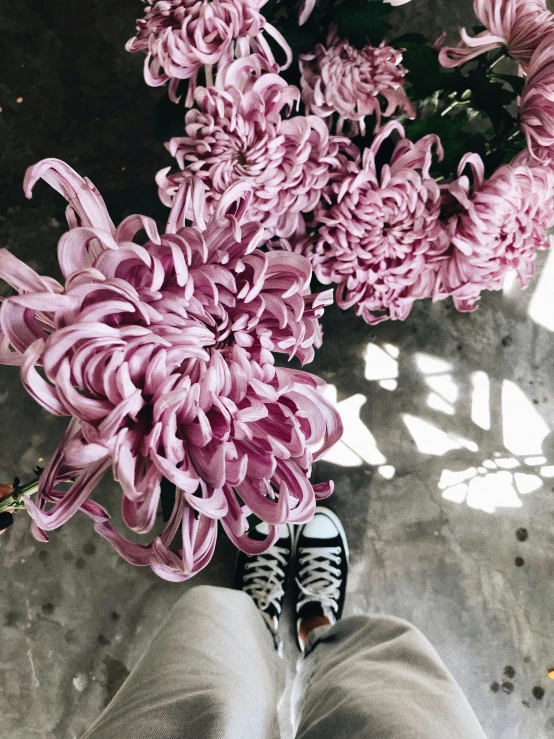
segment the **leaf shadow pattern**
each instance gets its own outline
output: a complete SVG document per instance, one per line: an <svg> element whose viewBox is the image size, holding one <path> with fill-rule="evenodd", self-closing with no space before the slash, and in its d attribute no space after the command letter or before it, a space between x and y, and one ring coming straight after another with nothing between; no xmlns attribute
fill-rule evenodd
<svg viewBox="0 0 554 739"><path fill-rule="evenodd" d="M472 314L459 314L447 303L416 305L407 322L367 326L353 314L331 307L324 318L324 342L309 370L330 382L345 426L345 440L315 465L314 482L334 478L337 490L327 504L349 522L348 531L355 549L361 547L370 521L371 494L377 482L386 489L387 481L417 474L434 499L446 505L462 505L493 515L497 510L524 507L526 496L549 489L554 473L554 436L551 425L553 403L549 393L553 366L550 334L527 319L526 308L533 295L519 293L512 307L502 294L484 296L480 310Z"/></svg>

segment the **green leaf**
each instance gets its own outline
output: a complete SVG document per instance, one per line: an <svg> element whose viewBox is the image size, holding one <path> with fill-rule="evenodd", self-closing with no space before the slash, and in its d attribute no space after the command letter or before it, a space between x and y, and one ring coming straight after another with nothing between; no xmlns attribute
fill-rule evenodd
<svg viewBox="0 0 554 739"><path fill-rule="evenodd" d="M379 45L385 38L391 26L384 17L392 11L392 6L383 3L379 0L349 0L330 9L331 21L337 25L338 33L341 38L345 38L354 46L362 48L369 43L375 46Z"/></svg>
<svg viewBox="0 0 554 739"><path fill-rule="evenodd" d="M165 478L162 478L161 485L161 491L160 500L162 512L162 517L164 522L169 521L175 504L176 486Z"/></svg>
<svg viewBox="0 0 554 739"><path fill-rule="evenodd" d="M260 11L267 20L272 23L277 12L281 6L279 0L267 0L264 6Z"/></svg>
<svg viewBox="0 0 554 739"><path fill-rule="evenodd" d="M460 79L458 74L443 69L439 63L438 54L432 47L416 42L408 41L401 44L404 49L402 62L408 71L405 79L410 88L409 95L415 101L423 101L438 92L447 92L458 91L460 87Z"/></svg>
<svg viewBox="0 0 554 739"><path fill-rule="evenodd" d="M517 127L517 123L514 122L515 129L512 134L505 138L493 138L489 144L489 150L485 159L485 171L487 177L491 176L494 171L500 166L504 164L508 164L522 151L526 148L527 144L526 139L522 131Z"/></svg>
<svg viewBox="0 0 554 739"><path fill-rule="evenodd" d="M515 75L503 74L491 73L490 76L495 79L501 80L509 84L517 95L521 95L523 91L525 84L525 78Z"/></svg>
<svg viewBox="0 0 554 739"><path fill-rule="evenodd" d="M296 59L299 54L309 53L313 50L317 43L324 42L325 38L322 38L315 20L312 22L308 21L304 26L300 27L295 17L292 20L282 24L279 30L283 33ZM297 67L297 64L292 65Z"/></svg>
<svg viewBox="0 0 554 739"><path fill-rule="evenodd" d="M506 106L515 102L517 95L514 91L506 89L500 82L492 82L488 75L486 67L480 66L468 74L467 79L468 87L471 91L471 98L470 103L471 107L485 114L490 120L497 135L513 130L514 120L511 114L506 110Z"/></svg>
<svg viewBox="0 0 554 739"><path fill-rule="evenodd" d="M437 134L441 140L444 150L444 159L441 163L435 160L431 172L433 176L441 176L448 180L455 176L459 162L464 155L469 152L474 152L484 157L486 152L486 140L483 134L466 131L465 127L468 123L466 114L461 111L450 115L442 115L438 112L431 115L426 118L413 121L406 124L406 137L415 142L429 134Z"/></svg>

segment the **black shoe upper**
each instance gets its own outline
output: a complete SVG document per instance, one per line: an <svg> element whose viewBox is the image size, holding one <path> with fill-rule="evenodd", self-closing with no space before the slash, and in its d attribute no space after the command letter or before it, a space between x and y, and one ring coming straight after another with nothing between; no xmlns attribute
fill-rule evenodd
<svg viewBox="0 0 554 739"><path fill-rule="evenodd" d="M335 565L340 571L340 578L341 584L340 591L340 595L337 601L337 608L335 615L337 620L341 617L343 612L346 593L346 587L348 575L348 561L341 537L339 536L333 539L316 539L305 537L300 535L297 542L297 563L301 555L301 549L330 548L340 548L340 564ZM295 579L295 604L299 599L298 595L300 592ZM327 561L327 557L324 555L319 559L322 563ZM297 564L296 570L302 569Z"/></svg>
<svg viewBox="0 0 554 739"><path fill-rule="evenodd" d="M301 527L296 542L296 553L294 591L296 619L325 615L331 613L336 621L341 618L344 607L348 574L348 544L340 531L333 538L315 538L306 535L305 527ZM302 648L297 628L298 647Z"/></svg>
<svg viewBox="0 0 554 739"><path fill-rule="evenodd" d="M255 555L248 555L243 552L239 552L235 575L235 588L246 592L251 595L259 609L272 619L274 629L278 624L289 577L290 564L292 556L292 535L280 538L265 554ZM266 536L255 529L249 535L254 539L261 540Z"/></svg>

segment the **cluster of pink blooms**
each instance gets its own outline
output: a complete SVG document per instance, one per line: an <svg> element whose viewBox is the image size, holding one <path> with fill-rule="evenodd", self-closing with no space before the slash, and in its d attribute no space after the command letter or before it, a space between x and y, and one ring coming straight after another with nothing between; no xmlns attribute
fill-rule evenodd
<svg viewBox="0 0 554 739"><path fill-rule="evenodd" d="M484 176L484 164L477 154L469 154L462 159L455 182L440 187L429 174L433 146L442 157L439 138L429 135L414 144L406 140L401 126L393 121L384 128L364 155L362 164L335 176L314 212L313 227L318 229L315 239L300 238L280 245L310 258L316 275L322 284L337 284L336 301L344 310L351 307L371 325L389 319L406 319L415 300L426 298L440 300L451 296L459 311L474 311L482 290L501 290L508 272L514 272L522 286L526 286L534 273L536 250L551 246L553 238L546 233L554 227L554 169L537 164L528 154L521 155L510 165L501 166L487 181ZM378 171L374 160L384 139L395 130L401 135L389 162ZM473 173L472 183L464 171L469 164Z"/></svg>
<svg viewBox="0 0 554 739"><path fill-rule="evenodd" d="M189 80L187 105L191 105L199 71L204 68L207 84L211 83L214 67L253 52L261 55L269 67L278 72L279 66L264 34L270 36L280 45L286 56L285 67L290 65L292 58L290 47L277 29L267 22L260 10L267 0L146 0L145 17L137 20L137 33L125 46L129 52L146 52L144 71L146 83L154 87L169 84L169 94L172 101L178 102L177 89L180 80Z"/></svg>
<svg viewBox="0 0 554 739"><path fill-rule="evenodd" d="M473 310L482 289L499 289L507 272L513 268L524 285L532 273L536 249L550 245L543 229L551 224L552 177L538 167L549 164L554 140L554 15L547 10L545 0L474 0L475 13L487 29L473 38L462 28L460 45L439 50L443 66L455 67L486 52L504 48L518 63L527 80L520 104L521 125L529 143L530 160L502 168L487 182L475 155L463 159L455 182L439 187L429 173L433 147L442 156L440 141L434 136L410 145L398 124L382 124L382 118L415 115L404 87L406 70L402 65L402 52L384 44L355 49L331 27L326 43L300 57L301 91L287 84L276 72L274 60L254 42L242 46L235 62L230 52L220 58L216 83L195 90L194 107L185 114L185 136L172 138L167 147L181 168L176 173L167 168L157 175L162 201L171 206L181 184L192 176L200 177L207 189L207 212L213 212L228 187L242 181L252 187L251 217L264 225L270 249L285 249L308 256L320 282L337 285L337 303L344 308L351 307L368 322L406 318L415 299L452 297L460 310ZM353 137L365 133L369 115L377 120L374 143L362 153L344 137L330 134L328 129ZM399 140L386 166L376 165L382 142L392 133ZM305 23L315 8L315 0L303 1L298 22ZM472 186L463 171L469 161L474 171ZM292 114L301 97L307 115ZM228 22L229 39L239 32ZM152 49L158 37L151 34L147 45ZM497 198L511 204L510 208L497 206Z"/></svg>
<svg viewBox="0 0 554 739"><path fill-rule="evenodd" d="M475 13L487 29L473 38L462 28L460 44L440 50L441 64L452 68L498 48L512 55L525 79L518 112L529 149L486 179L484 162L473 152L463 157L453 182L439 184L430 174L434 157L443 158L442 142L433 134L411 143L399 122L381 119L415 115L404 88L402 52L384 44L355 49L332 29L325 44L300 58L301 90L285 83L266 36L283 48L286 66L293 60L287 42L260 12L267 0L146 0L145 15L127 49L146 52L145 79L153 86L169 83L169 96L176 101L179 81L188 81L184 135L167 143L180 170L164 169L156 175L161 199L171 210L164 235L150 218L133 214L115 227L95 186L58 160L45 160L28 170L25 187L29 198L35 182L42 177L67 199L69 231L59 241L58 255L65 284L40 276L5 250L0 250L0 276L20 294L3 300L0 315L0 363L20 365L24 387L48 412L71 418L67 431L41 478L38 501L26 500L36 536L43 539L81 509L128 562L149 566L164 579L186 580L207 564L213 554L219 521L235 545L249 553L265 551L277 539L280 523L303 523L312 517L316 500L330 494L333 484L310 484L311 463L341 437L340 417L322 395L323 382L307 372L275 366L275 352L309 362L321 340L319 319L333 292L310 293L311 268L322 283L336 286L336 301L373 324L388 319L406 319L415 300L452 298L459 311L473 310L483 289L500 290L509 271L525 286L533 275L536 250L550 246L554 217L554 17L543 0L474 0ZM93 490L109 467L122 488L122 521L136 534L150 535L146 545L129 541L111 524L108 512L90 498ZM174 512L162 533L154 533L164 478L175 486ZM269 534L263 543L248 537L248 518L253 514L269 524ZM369 115L377 120L373 142L362 153L350 138L365 133ZM305 24L316 5L315 0L303 0L298 21ZM301 101L306 114L295 111Z"/></svg>
<svg viewBox="0 0 554 739"><path fill-rule="evenodd" d="M554 17L547 9L544 0L475 0L475 12L488 29L472 39L463 29L460 46L440 50L440 61L447 67L458 66L484 52L503 48L518 62L526 77L520 104L521 125L528 142L528 151L485 180L483 163L475 153L463 157L454 182L439 187L429 174L433 145L441 157L441 147L437 137L426 137L414 145L405 140L402 128L396 123L386 124L363 155L361 164L344 160L343 171L334 170L309 224L314 236L310 239L302 234L279 245L308 256L320 282L337 285L336 299L341 308L351 307L369 323L406 318L414 301L423 298L438 300L451 296L459 311L474 310L483 290L500 290L508 273L514 271L522 286L527 285L534 272L536 250L552 245L552 238L546 232L554 227ZM346 70L342 82L338 57L320 47L303 65L303 96L313 112L324 117L336 112L345 119L356 118L348 107L350 89L359 82L358 72ZM380 170L374 162L382 143L395 129L400 138L390 159ZM405 102L382 93L393 110L410 111ZM472 182L465 173L468 164L473 172Z"/></svg>
<svg viewBox="0 0 554 739"><path fill-rule="evenodd" d="M402 52L382 43L378 48L368 45L359 50L337 36L336 28L332 28L327 39L326 46L318 44L312 53L300 56L302 99L308 111L330 121L333 114L338 114L337 131L341 134L345 122L350 122L347 131L349 135L366 134L365 117L375 116L379 125L382 115L387 118L404 113L411 118L415 117L415 112L405 92L403 79L407 71L402 65ZM381 111L381 97L386 103L385 111Z"/></svg>
<svg viewBox="0 0 554 739"><path fill-rule="evenodd" d="M58 255L64 283L39 275L4 249L0 251L0 276L20 293L4 300L0 313L0 363L21 365L21 379L28 392L51 414L72 417L67 432L40 479L38 501L26 500L36 536L43 539L80 509L93 519L95 527L131 564L148 565L163 578L178 581L191 577L209 562L215 546L218 520L235 545L252 554L271 547L283 522L300 523L311 519L317 499L331 494L332 483L312 486L308 479L312 462L341 436L339 415L320 393L325 383L307 372L274 366L274 351L309 361L319 336L318 320L332 293L310 294L311 265L303 256L280 251L261 252L264 229L246 218L251 191L240 184L224 195L208 220L203 215L204 187L198 179L178 191L163 236L151 219L134 214L115 227L96 188L62 162L50 158L28 169L25 186L29 198L36 180L42 177L67 199L69 231L59 240ZM176 486L174 510L165 530L146 545L128 541L112 526L108 512L90 498L91 493L109 467L122 488L122 517L129 529L141 535L153 531L164 477ZM263 543L248 538L248 516L253 514L269 524L269 535ZM171 545L181 525L181 545ZM194 225L187 225L189 210L195 214ZM142 244L136 237L142 230L147 237ZM74 480L68 491L59 483Z"/></svg>
<svg viewBox="0 0 554 739"><path fill-rule="evenodd" d="M169 152L175 157L182 171L169 175L170 168L162 170L157 177L161 200L170 206L181 183L193 175L199 177L207 187L207 209L213 209L229 186L237 182L245 182L251 186L253 193L249 216L263 224L269 236L289 236L298 228L302 213L313 211L330 176L330 172L340 166L340 155L353 147L347 139L330 135L325 123L316 115L283 117L283 110L290 110L299 97L298 89L287 84L279 75L264 71L263 60L254 55L237 60L222 68L213 87L197 89L195 99L197 106L187 112L185 120L186 136L172 138L168 145Z"/></svg>

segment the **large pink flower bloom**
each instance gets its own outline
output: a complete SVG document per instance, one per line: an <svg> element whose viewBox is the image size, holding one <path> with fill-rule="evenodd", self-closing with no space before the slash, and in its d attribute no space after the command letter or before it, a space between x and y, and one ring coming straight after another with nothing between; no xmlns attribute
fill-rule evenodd
<svg viewBox="0 0 554 739"><path fill-rule="evenodd" d="M207 225L202 218L202 184L180 190L163 236L149 217L131 215L115 228L96 189L59 160L45 160L28 170L25 187L28 196L40 176L67 198L70 230L60 240L57 254L66 285L40 276L5 250L0 250L0 275L21 294L4 300L0 313L0 362L20 365L24 387L50 413L73 417L67 432L41 479L38 502L26 501L38 537L63 524L80 508L94 520L96 528L130 563L148 565L165 579L185 580L207 564L215 546L218 520L236 545L251 553L272 546L280 522L306 522L314 511L315 499L331 493L331 483L313 487L308 480L312 460L337 440L341 432L339 416L321 395L322 381L306 372L274 367L273 351L310 359L322 308L331 301L331 294L309 294L310 265L301 255L258 250L264 233L258 223L241 223L249 195L242 185L229 193ZM175 506L166 530L146 546L128 542L110 525L108 513L88 497L109 466L122 489L122 513L125 524L140 535L153 530L163 477L176 485ZM254 542L247 535L247 518L252 512L271 525L266 542ZM190 201L197 215L195 228L184 224ZM182 547L173 550L171 543L182 522ZM59 481L75 479L69 491L60 490ZM136 241L140 230L146 231L146 243Z"/></svg>
<svg viewBox="0 0 554 739"><path fill-rule="evenodd" d="M445 47L440 52L439 58L442 65L448 68L456 67L482 54L498 48L506 47L509 54L525 69L529 63L532 55L544 36L552 30L554 21L554 14L547 10L546 0L474 0L474 11L486 30L471 38L464 27L460 33L462 41L457 47Z"/></svg>
<svg viewBox="0 0 554 739"><path fill-rule="evenodd" d="M340 40L335 29L331 29L327 39L327 48L319 43L312 53L300 56L302 98L308 111L323 118L338 114L338 133L342 132L345 120L350 122L349 131L350 135L365 134L365 117L375 115L379 125L382 116L387 117L404 112L411 118L415 117L415 112L404 90L404 77L407 71L401 64L402 52L382 43L378 48L368 45L359 51L345 40ZM383 98L386 104L385 109L381 109Z"/></svg>
<svg viewBox="0 0 554 739"><path fill-rule="evenodd" d="M536 159L548 162L554 159L554 33L550 32L540 44L533 55L528 70L528 74L520 102L520 118L522 128L526 136L530 153Z"/></svg>
<svg viewBox="0 0 554 739"><path fill-rule="evenodd" d="M415 299L431 296L434 283L434 268L427 264L431 257L442 253L449 246L446 231L439 219L441 200L439 187L429 174L434 145L442 158L442 148L438 137L431 135L414 144L404 138L403 128L395 121L385 126L370 148L364 151L362 168L335 178L326 191L314 214L314 227L319 226L319 236L313 247L304 248L318 278L324 284L338 283L337 302L344 309L355 306L356 313L371 325L387 319L406 319ZM401 135L390 162L379 171L375 160L382 142L395 130Z"/></svg>
<svg viewBox="0 0 554 739"><path fill-rule="evenodd" d="M286 53L285 67L291 65L292 53L283 36L271 25L267 23L260 10L267 0L146 0L145 17L137 21L137 35L127 42L126 49L131 52L147 52L144 68L145 81L152 86L160 86L170 81L169 92L171 100L178 101L176 93L179 80L190 80L186 105L191 105L199 70L204 67L208 84L212 78L212 68L240 56L248 55L252 51L262 55L270 67L275 71L279 69L264 33L274 38Z"/></svg>
<svg viewBox="0 0 554 739"><path fill-rule="evenodd" d="M534 273L536 249L550 247L551 239L545 232L554 226L554 173L550 168L542 166L529 166L521 156L511 164L500 167L489 180L485 180L483 162L477 154L468 154L460 162L457 180L444 188L446 210L454 210L448 225L452 245L439 261L440 265L434 298L441 299L451 295L458 311L473 311L482 290L502 289L507 273L514 270L522 286L526 286ZM468 164L473 174L473 183L464 172Z"/></svg>
<svg viewBox="0 0 554 739"><path fill-rule="evenodd" d="M254 56L236 61L221 71L214 88L199 88L196 93L197 109L190 110L185 117L186 136L172 138L167 146L183 171L168 176L169 168L162 170L157 177L162 201L169 206L183 180L195 174L207 185L207 208L213 210L229 186L238 181L249 183L254 191L249 215L264 225L269 236L288 236L298 228L300 213L313 210L329 178L331 169L339 166L339 148L352 145L345 139L330 136L325 124L317 116L296 116L285 120L281 118L283 110L291 107L299 95L298 89L289 85L276 74L261 74L263 67L259 58Z"/></svg>

